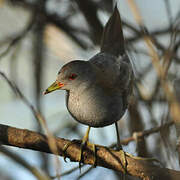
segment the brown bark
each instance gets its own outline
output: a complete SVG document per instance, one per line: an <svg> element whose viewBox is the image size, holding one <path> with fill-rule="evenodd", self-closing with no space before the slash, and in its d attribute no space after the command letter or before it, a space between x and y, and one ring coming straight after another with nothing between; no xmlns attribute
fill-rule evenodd
<svg viewBox="0 0 180 180"><path fill-rule="evenodd" d="M4 125L0 125L0 140L1 144L13 146L21 148L30 149L47 153L51 153L50 149L48 145L47 137L45 135L24 129L19 129ZM153 164L151 161L141 160L133 158L126 154L127 163L126 172L127 173L133 176L139 177L145 180L180 180L180 172L171 169L163 168ZM118 171L125 172L125 169L123 163L123 156L119 151L115 151L106 147L101 146L97 145L97 166L100 166ZM72 161L79 162L80 145L80 141L78 141L69 146L66 152L66 156ZM84 151L84 163L92 165L94 160L93 153L87 147ZM55 137L57 144L58 150L59 155L63 156L63 146L71 141L61 138Z"/></svg>

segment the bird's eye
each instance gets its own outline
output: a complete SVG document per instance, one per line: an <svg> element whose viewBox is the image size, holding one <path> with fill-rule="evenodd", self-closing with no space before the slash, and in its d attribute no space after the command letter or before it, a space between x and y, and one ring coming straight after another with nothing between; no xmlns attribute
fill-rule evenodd
<svg viewBox="0 0 180 180"><path fill-rule="evenodd" d="M69 80L74 80L77 76L77 75L73 73L73 75L72 73L69 77Z"/></svg>

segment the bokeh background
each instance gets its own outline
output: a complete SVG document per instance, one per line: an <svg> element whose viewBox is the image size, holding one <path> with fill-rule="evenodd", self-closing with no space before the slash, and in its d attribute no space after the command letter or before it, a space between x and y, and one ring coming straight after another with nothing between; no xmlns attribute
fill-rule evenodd
<svg viewBox="0 0 180 180"><path fill-rule="evenodd" d="M27 99L40 111L44 114L49 128L54 135L70 139L79 139L83 137L87 127L74 121L67 111L65 104L65 92L61 91L57 91L44 97L43 92L55 79L58 71L63 64L75 59L82 59L87 60L100 50L99 48L103 27L111 14L115 1L111 0L106 1L100 0L0 0L0 71L6 74L8 78L16 84ZM126 47L134 68L136 80L133 101L129 109L119 123L121 139L124 139L133 135L133 132L140 131L161 125L170 121L168 106L164 92L161 87L155 70L152 65L151 60L140 29L136 23L126 0L118 0L118 8L122 18L124 35L126 40ZM180 52L179 48L180 40L180 0L152 0L150 1L138 0L137 4L150 35L154 40L154 46L162 64L168 64L167 79L171 81L179 77ZM171 126L136 142L132 142L124 146L124 150L135 155L147 157L154 157L158 159L167 167L175 169L179 168L176 151L176 133L175 128ZM0 77L0 123L19 128L24 128L40 132L43 132L42 128L33 116L30 109L12 91L5 80ZM114 171L98 167L93 169L89 166L84 166L80 175L78 168L69 173L68 170L78 167L78 163L66 162L60 156L60 171L63 175L60 179L120 179L121 175ZM53 155L49 155L42 153L11 147L5 147L9 150L21 157L29 164L45 172L51 176L55 176L54 159ZM0 152L0 180L32 180L36 179L32 174L21 165L20 165ZM109 146L116 142L116 135L114 125L103 128L92 128L90 135L90 140L98 144ZM135 179L128 176L127 179Z"/></svg>

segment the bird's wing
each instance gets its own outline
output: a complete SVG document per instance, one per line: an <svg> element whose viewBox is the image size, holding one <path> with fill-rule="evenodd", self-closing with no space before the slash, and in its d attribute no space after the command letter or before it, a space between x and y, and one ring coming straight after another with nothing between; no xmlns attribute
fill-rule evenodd
<svg viewBox="0 0 180 180"><path fill-rule="evenodd" d="M92 64L96 66L101 74L101 76L100 76L103 80L104 83L111 88L121 91L123 91L127 89L131 80L133 74L131 64L127 62L129 61L127 54L121 57L118 57L122 59L118 59L114 56L104 53L100 53L96 55L89 60Z"/></svg>
<svg viewBox="0 0 180 180"><path fill-rule="evenodd" d="M122 28L121 20L117 5L115 7L112 15L106 24L104 30L101 43L101 52L90 59L90 62L98 67L101 73L101 78L106 85L115 90L117 90L123 92L128 90L130 86L130 83L132 79L133 75L132 67L129 59L125 51L125 46Z"/></svg>

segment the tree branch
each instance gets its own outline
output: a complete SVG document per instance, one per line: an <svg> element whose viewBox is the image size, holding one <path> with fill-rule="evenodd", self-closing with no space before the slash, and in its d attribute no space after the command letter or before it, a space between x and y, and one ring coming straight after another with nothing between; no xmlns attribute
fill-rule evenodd
<svg viewBox="0 0 180 180"><path fill-rule="evenodd" d="M157 179L160 180L176 180L180 179L180 172L166 168L162 168L158 166L153 164L152 161L143 160L137 159L139 158L134 158L126 154L127 164L126 171L123 163L123 159L121 151L115 151L106 147L97 145L97 165L100 166L118 171L125 172L130 175L139 177L145 180ZM4 125L0 125L0 140L1 144L13 146L21 148L30 149L34 150L48 153L52 153L49 147L47 138L45 135L24 129L19 129ZM78 141L69 146L66 152L66 156L72 161L79 162L80 145L80 141ZM94 164L94 160L93 153L90 149L86 148L83 153L84 159L84 163L92 165ZM56 137L56 142L58 149L58 154L63 157L63 146L71 141L65 139Z"/></svg>
<svg viewBox="0 0 180 180"><path fill-rule="evenodd" d="M128 145L128 143L132 142L130 141L135 141L139 139L139 138L143 138L148 136L154 133L158 133L159 132L165 128L170 126L174 124L174 122L172 121L168 122L167 123L157 127L154 127L150 129L142 131L136 132L134 132L132 136L125 139L121 141L121 144L124 145Z"/></svg>

